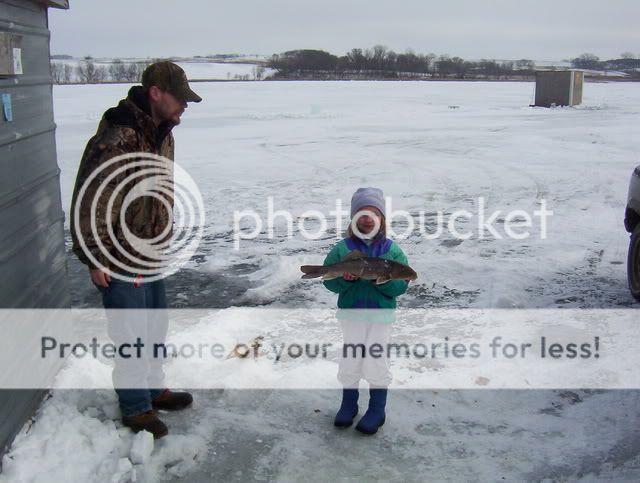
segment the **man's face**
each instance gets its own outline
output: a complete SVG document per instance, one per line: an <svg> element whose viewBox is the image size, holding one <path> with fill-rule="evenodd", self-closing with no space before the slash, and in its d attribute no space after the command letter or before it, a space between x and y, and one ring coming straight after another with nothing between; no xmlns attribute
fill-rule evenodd
<svg viewBox="0 0 640 483"><path fill-rule="evenodd" d="M180 118L187 106L187 102L177 99L174 95L167 91L160 90L156 104L156 112L163 121L167 121L177 125L180 123Z"/></svg>

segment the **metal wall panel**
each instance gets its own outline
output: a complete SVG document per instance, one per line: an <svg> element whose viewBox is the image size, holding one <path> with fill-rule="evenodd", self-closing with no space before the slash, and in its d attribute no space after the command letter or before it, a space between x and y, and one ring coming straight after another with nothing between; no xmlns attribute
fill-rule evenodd
<svg viewBox="0 0 640 483"><path fill-rule="evenodd" d="M0 0L0 31L19 36L22 55L23 75L0 77L0 94L10 94L14 121L8 122L0 108L0 215L0 308L57 308L69 306L68 281L64 243L63 214L61 203L59 173L56 156L52 93L49 65L49 37L47 13L48 2L17 0ZM43 390L1 390L0 395L0 454L5 451L17 432L34 412L45 394Z"/></svg>

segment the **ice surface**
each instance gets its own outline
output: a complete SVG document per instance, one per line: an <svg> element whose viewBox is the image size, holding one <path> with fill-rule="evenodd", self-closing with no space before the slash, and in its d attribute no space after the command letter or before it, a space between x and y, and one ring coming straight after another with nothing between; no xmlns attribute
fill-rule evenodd
<svg viewBox="0 0 640 483"><path fill-rule="evenodd" d="M629 176L638 162L635 128L640 107L640 90L635 83L586 83L583 105L572 108L530 108L534 83L436 82L272 82L245 84L199 84L204 102L190 105L176 131L176 160L196 179L206 203L206 230L199 252L201 269L247 281L252 291L235 303L274 303L278 300L303 306L334 305L335 299L321 285L301 283L295 267L298 263L319 263L335 241L332 233L317 241L304 240L295 226L293 239L287 239L284 225L276 225L276 239L241 240L240 251L233 249L233 212L253 208L266 216L268 196L273 197L275 209L290 210L295 216L313 208L329 214L339 197L347 207L353 190L362 185L378 185L393 198L394 209L446 213L477 208L477 197L485 197L488 211L520 209L532 213L544 198L553 212L546 241L534 236L527 240L472 239L461 241L446 237L430 242L415 234L399 242L420 276L403 299L404 306L547 307L551 306L600 307L631 304L627 291L624 269L628 239L622 225ZM101 112L126 94L127 86L59 86L54 88L59 160L62 171L62 203L67 213L78 162L87 139L93 134Z"/></svg>
<svg viewBox="0 0 640 483"><path fill-rule="evenodd" d="M334 238L306 241L298 237L243 241L239 252L232 247L233 210L253 208L266 212L267 196L274 196L276 207L298 213L308 209L334 210L336 196L347 204L353 191L362 184L380 186L402 210L452 211L473 208L474 200L483 195L490 210L535 209L544 198L553 212L547 240L471 239L426 241L415 235L399 242L420 277L398 302L404 307L634 307L627 290L624 265L628 240L622 224L629 176L639 162L637 129L640 110L640 85L633 83L586 83L581 107L552 109L532 108L533 83L381 82L272 82L197 84L204 102L189 107L176 131L176 158L196 179L207 204L207 230L199 251L202 261L195 269L245 280L248 288L234 303L316 307L334 306L336 298L319 284L301 283L296 265L321 262ZM336 432L330 423L339 403L338 391L196 391L194 407L182 413L163 414L171 434L159 441L146 463L135 468L137 481L176 480L365 480L567 480L639 479L638 391L396 391L390 396L387 423L375 438L362 438L351 430ZM121 426L113 391L57 391L41 406L34 424L24 428L4 460L1 481L106 481L122 470L120 460L130 455L133 435ZM54 89L63 206L67 212L79 158L103 111L126 94L127 85L59 86Z"/></svg>

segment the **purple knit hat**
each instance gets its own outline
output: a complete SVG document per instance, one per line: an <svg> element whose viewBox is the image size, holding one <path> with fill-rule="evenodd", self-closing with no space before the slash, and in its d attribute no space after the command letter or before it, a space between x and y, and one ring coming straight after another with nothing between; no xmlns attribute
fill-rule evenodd
<svg viewBox="0 0 640 483"><path fill-rule="evenodd" d="M364 187L358 189L353 195L351 201L351 217L353 218L355 214L365 206L371 206L377 208L385 216L385 202L383 193L381 189L372 187Z"/></svg>

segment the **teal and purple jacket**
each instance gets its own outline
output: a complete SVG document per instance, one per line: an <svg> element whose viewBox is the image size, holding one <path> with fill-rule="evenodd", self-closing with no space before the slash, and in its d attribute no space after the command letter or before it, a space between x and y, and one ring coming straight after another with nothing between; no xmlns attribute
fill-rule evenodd
<svg viewBox="0 0 640 483"><path fill-rule="evenodd" d="M340 277L324 281L324 286L331 291L339 294L338 301L338 308L380 308L389 309L396 308L396 297L406 292L409 282L402 280L394 280L378 285L373 281L361 279L353 281L348 281ZM357 249L365 255L371 257L377 257L392 260L407 265L408 261L406 255L394 241L379 235L373 239L372 243L368 245L355 236L343 239L334 246L324 261L324 265L338 263L350 252Z"/></svg>

